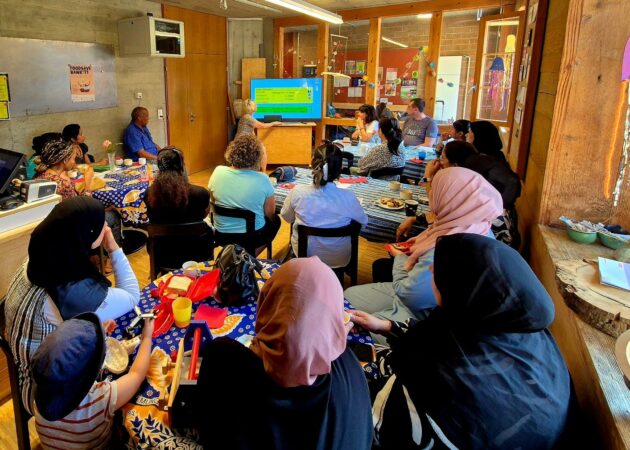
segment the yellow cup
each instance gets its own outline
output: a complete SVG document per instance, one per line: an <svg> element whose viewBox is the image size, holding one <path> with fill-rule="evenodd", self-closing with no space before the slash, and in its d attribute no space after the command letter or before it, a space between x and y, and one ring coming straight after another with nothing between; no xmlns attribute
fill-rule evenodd
<svg viewBox="0 0 630 450"><path fill-rule="evenodd" d="M180 328L187 327L190 323L192 311L192 302L189 298L183 297L179 297L173 301L172 306L173 313L175 325Z"/></svg>

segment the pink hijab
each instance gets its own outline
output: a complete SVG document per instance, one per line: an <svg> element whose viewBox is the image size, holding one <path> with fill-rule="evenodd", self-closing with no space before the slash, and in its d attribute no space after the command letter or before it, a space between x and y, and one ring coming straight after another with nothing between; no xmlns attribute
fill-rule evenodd
<svg viewBox="0 0 630 450"><path fill-rule="evenodd" d="M344 324L344 300L343 290L333 271L316 257L293 259L279 268L265 284L258 299L257 316L255 328L256 334L250 349L262 359L265 370L279 386L288 387L312 385L319 375L330 373L331 363L345 351L347 334Z"/></svg>
<svg viewBox="0 0 630 450"><path fill-rule="evenodd" d="M434 176L429 197L429 205L436 217L432 226L417 237L412 248L412 254L417 257L421 256L435 247L437 239L441 236L462 233L470 233L482 235L486 235L489 231L493 220L503 213L503 202L500 194L492 185L476 172L462 167L450 167L439 171Z"/></svg>

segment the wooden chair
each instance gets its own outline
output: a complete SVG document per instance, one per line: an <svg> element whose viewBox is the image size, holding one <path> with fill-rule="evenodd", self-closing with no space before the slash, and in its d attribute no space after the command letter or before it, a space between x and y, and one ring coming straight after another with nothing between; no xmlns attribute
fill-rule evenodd
<svg viewBox="0 0 630 450"><path fill-rule="evenodd" d="M151 280L155 280L159 274L174 270L179 269L184 262L191 260L199 261L214 259L214 251L213 232L205 221L177 224L149 224L147 228L148 234L147 249L150 259L150 272ZM160 255L160 244L168 243L168 240L174 238L197 238L200 245L192 245L180 249L175 259L168 259L174 255ZM207 248L205 245L207 241Z"/></svg>
<svg viewBox="0 0 630 450"><path fill-rule="evenodd" d="M18 370L9 344L4 338L4 305L4 301L0 305L0 348L4 354L7 362L7 368L9 375L11 393L14 415L16 431L16 436L19 450L31 450L28 425L29 419L32 417L22 405L21 392L19 385L19 381Z"/></svg>
<svg viewBox="0 0 630 450"><path fill-rule="evenodd" d="M215 231L215 241L216 245L224 246L230 244L237 244L243 247L249 253L254 256L258 256L259 253L255 247L255 243L252 238L255 233L255 213L251 211L243 209L223 207L211 202L211 220L214 225L214 215L243 219L246 225L246 233L231 233L227 234ZM267 248L267 258L272 260L272 239L259 249Z"/></svg>
<svg viewBox="0 0 630 450"><path fill-rule="evenodd" d="M370 171L369 176L373 178L378 179L388 176L397 176L400 178L402 175L404 170L404 166L399 168L391 168L389 167Z"/></svg>
<svg viewBox="0 0 630 450"><path fill-rule="evenodd" d="M334 228L319 228L302 225L297 225L298 239L298 257L307 257L308 253L308 236L327 237L351 237L351 257L347 266L339 268L331 269L335 272L343 287L344 275L346 273L350 276L352 285L356 285L358 276L358 239L361 228L361 224L353 220L350 224L342 227Z"/></svg>

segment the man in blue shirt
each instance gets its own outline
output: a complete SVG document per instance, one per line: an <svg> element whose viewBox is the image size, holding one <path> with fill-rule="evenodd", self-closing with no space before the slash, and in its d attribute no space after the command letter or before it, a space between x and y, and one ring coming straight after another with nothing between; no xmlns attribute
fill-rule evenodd
<svg viewBox="0 0 630 450"><path fill-rule="evenodd" d="M156 160L160 147L155 143L147 126L149 119L149 113L146 108L138 106L134 108L131 114L131 122L125 131L123 140L125 145L126 156L137 162L139 158L145 158L148 160Z"/></svg>

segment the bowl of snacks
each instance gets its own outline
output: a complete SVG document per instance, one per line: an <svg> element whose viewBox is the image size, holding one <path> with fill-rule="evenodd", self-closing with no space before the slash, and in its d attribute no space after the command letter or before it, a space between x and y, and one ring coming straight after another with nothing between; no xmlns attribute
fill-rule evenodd
<svg viewBox="0 0 630 450"><path fill-rule="evenodd" d="M581 244L593 244L597 239L597 231L591 223L585 221L579 222L575 222L563 216L559 218L566 226L567 234L570 239Z"/></svg>
<svg viewBox="0 0 630 450"><path fill-rule="evenodd" d="M629 243L630 243L630 239L622 235L615 234L607 231L598 231L598 236L601 243L605 246L614 250L616 250L624 246Z"/></svg>

